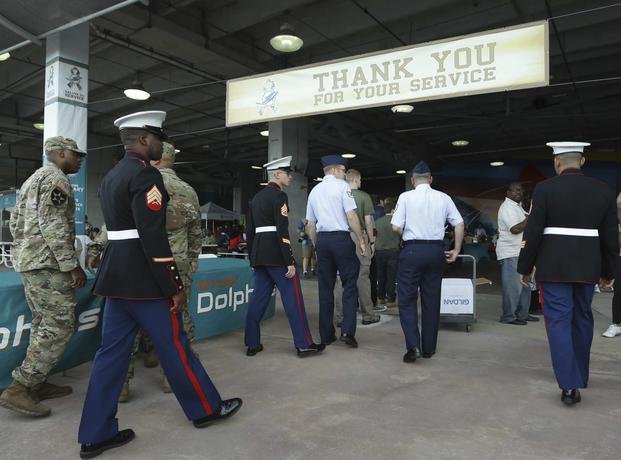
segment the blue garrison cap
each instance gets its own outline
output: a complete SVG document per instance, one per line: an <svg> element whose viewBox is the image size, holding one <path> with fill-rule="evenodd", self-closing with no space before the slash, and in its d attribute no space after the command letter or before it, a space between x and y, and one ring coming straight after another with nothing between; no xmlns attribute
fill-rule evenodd
<svg viewBox="0 0 621 460"><path fill-rule="evenodd" d="M426 174L432 172L426 162L422 161L420 161L420 162L416 164L413 170L413 174Z"/></svg>
<svg viewBox="0 0 621 460"><path fill-rule="evenodd" d="M341 165L346 166L347 164L347 160L339 155L326 155L321 157L321 162L323 167L326 167L332 165Z"/></svg>

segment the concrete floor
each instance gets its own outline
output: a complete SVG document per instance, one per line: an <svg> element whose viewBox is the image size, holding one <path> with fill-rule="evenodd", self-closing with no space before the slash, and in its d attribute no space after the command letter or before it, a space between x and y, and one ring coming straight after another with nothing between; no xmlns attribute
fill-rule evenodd
<svg viewBox="0 0 621 460"><path fill-rule="evenodd" d="M501 325L497 321L500 298L497 286L484 286L478 290L479 321L468 334L462 326L446 325L440 332L438 352L432 359L403 364L404 342L397 316L384 315L381 323L358 329L359 349L350 349L340 342L329 347L323 356L301 360L295 356L286 319L279 303L276 317L266 322L263 328L265 351L253 358L245 357L242 332L232 333L200 343L196 347L206 367L224 397L241 396L245 406L233 419L199 431L185 419L174 397L159 391L160 370L137 367L132 401L119 406L120 427L133 427L138 437L127 446L106 453L100 458L135 459L410 459L557 459L618 459L621 411L621 338L605 339L600 336L610 320L611 294L599 294L594 298L595 328L589 388L583 392L583 402L571 409L563 405L553 376L543 322L520 326ZM0 456L3 460L45 457L49 459L78 458L77 429L90 367L89 363L50 380L74 386L74 395L49 402L54 414L46 419L29 419L2 409L0 416ZM317 339L317 289L315 280L304 280L303 289L312 327Z"/></svg>

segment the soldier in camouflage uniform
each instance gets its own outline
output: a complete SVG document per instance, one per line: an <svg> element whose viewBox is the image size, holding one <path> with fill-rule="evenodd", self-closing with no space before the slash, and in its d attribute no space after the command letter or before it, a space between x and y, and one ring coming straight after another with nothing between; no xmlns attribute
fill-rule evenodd
<svg viewBox="0 0 621 460"><path fill-rule="evenodd" d="M166 217L166 227L170 246L186 291L186 299L189 298L192 281L192 273L196 271L198 259L202 246L202 240L200 207L197 195L193 188L178 177L173 169L175 158L175 148L170 144L164 141L162 160L152 161L152 165L158 169L162 175L164 185L170 197L167 208ZM87 259L87 267L92 268L96 266L96 260L102 251L107 240L103 230L93 243L89 244ZM135 356L138 350L142 334L138 334L128 370L127 379L119 398L119 402L126 402L129 398L129 382L134 374ZM187 307L187 299L183 314L184 329L190 342L194 341L194 325ZM165 378L163 388L165 392L170 392L170 388ZM153 367L148 365L145 360L145 367Z"/></svg>
<svg viewBox="0 0 621 460"><path fill-rule="evenodd" d="M69 395L73 390L68 386L57 386L47 382L48 374L60 358L74 330L75 308L74 289L85 286L86 277L77 259L74 247L75 237L74 217L75 207L74 194L67 175L78 172L82 158L86 155L73 140L57 136L45 140L44 149L49 163L40 168L22 184L17 202L10 219L10 230L14 238L13 261L15 270L21 274L27 302L32 312L32 318L29 344L24 361L12 372L13 381L0 397L0 405L9 409L32 416L46 416L52 412L39 401Z"/></svg>

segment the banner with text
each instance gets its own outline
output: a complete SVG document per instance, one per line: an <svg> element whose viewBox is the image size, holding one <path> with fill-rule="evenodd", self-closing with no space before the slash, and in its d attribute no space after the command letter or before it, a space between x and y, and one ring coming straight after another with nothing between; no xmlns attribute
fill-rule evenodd
<svg viewBox="0 0 621 460"><path fill-rule="evenodd" d="M254 280L248 262L240 259L207 259L199 261L199 268L195 273L188 307L195 324L195 339L200 340L227 332L243 328L249 303L249 297L253 290ZM0 272L0 389L7 387L11 382L11 371L23 361L29 341L32 315L25 300L23 287L18 272ZM92 359L100 344L100 327L104 304L103 298L93 296L91 290L95 278L89 275L88 283L85 287L76 291L77 302L75 331L60 361L52 372L57 372L74 367ZM273 295L263 319L273 316L275 311L275 298Z"/></svg>
<svg viewBox="0 0 621 460"><path fill-rule="evenodd" d="M236 79L227 81L226 112L226 126L233 126L301 116L402 103L544 86L549 82L548 22L542 21L503 29L395 49L389 52L383 52L296 68L289 70Z"/></svg>

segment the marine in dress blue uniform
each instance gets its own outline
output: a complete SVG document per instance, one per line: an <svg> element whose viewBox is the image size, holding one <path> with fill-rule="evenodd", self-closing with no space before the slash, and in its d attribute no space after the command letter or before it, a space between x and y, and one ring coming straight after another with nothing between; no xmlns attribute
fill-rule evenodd
<svg viewBox="0 0 621 460"><path fill-rule="evenodd" d="M108 232L108 243L105 248L93 291L97 295L106 297L103 319L101 346L94 359L79 430L79 441L82 445L80 457L91 458L112 447L117 447L131 441L135 435L131 428L119 431L116 416L118 399L125 377L136 333L141 328L151 337L170 385L187 417L198 427L235 413L241 405L241 399L223 400L190 347L183 326L180 308L183 303L183 285L168 242L165 225L168 197L161 174L148 161L161 159L163 133L161 126L166 114L160 111L134 113L116 120L127 154L103 179L99 191L101 206Z"/></svg>
<svg viewBox="0 0 621 460"><path fill-rule="evenodd" d="M260 322L266 310L275 285L279 289L284 309L288 318L298 356L304 357L316 354L326 347L314 343L307 320L299 277L297 273L289 235L288 210L288 198L283 189L290 183L291 155L265 164L269 179L268 185L254 196L250 203L246 229L250 263L254 271L254 289L251 295L246 319L245 340L248 356L253 356L264 349L260 339Z"/></svg>
<svg viewBox="0 0 621 460"><path fill-rule="evenodd" d="M341 340L354 349L358 346L355 336L358 293L356 284L359 272L359 262L356 252L356 247L350 235L350 227L358 239L363 254L367 250L356 212L356 205L349 185L344 180L347 161L338 155L327 155L320 158L324 169L324 180L315 186L309 195L306 216L308 223L308 233L316 247L317 259L320 311L319 312L319 327L322 344L330 344L336 340L334 324L334 287L338 270L343 288L343 320L341 326Z"/></svg>
<svg viewBox="0 0 621 460"><path fill-rule="evenodd" d="M605 287L611 284L618 250L616 205L614 193L605 183L583 175L580 168L585 162L582 152L587 143L571 142L555 142L546 144L553 148L555 169L557 176L539 183L534 190L530 215L524 232L517 270L526 285L535 267L535 277L540 287L540 293L554 372L559 386L562 390L561 400L569 406L582 400L579 389L587 387L589 376L589 361L593 330L593 317L591 305L595 285L598 281Z"/></svg>
<svg viewBox="0 0 621 460"><path fill-rule="evenodd" d="M416 362L418 349L424 358L430 358L436 350L440 313L440 303L442 276L447 262L454 262L461 249L464 231L463 219L449 196L431 188L432 176L428 165L421 161L414 168L411 181L415 189L402 193L399 197L391 222L394 231L402 234L403 246L399 255L397 278L397 292L401 325L405 336L407 353L403 357L404 362ZM443 240L447 221L455 227L455 249L444 253ZM421 332L418 326L417 300L419 289L421 297Z"/></svg>

